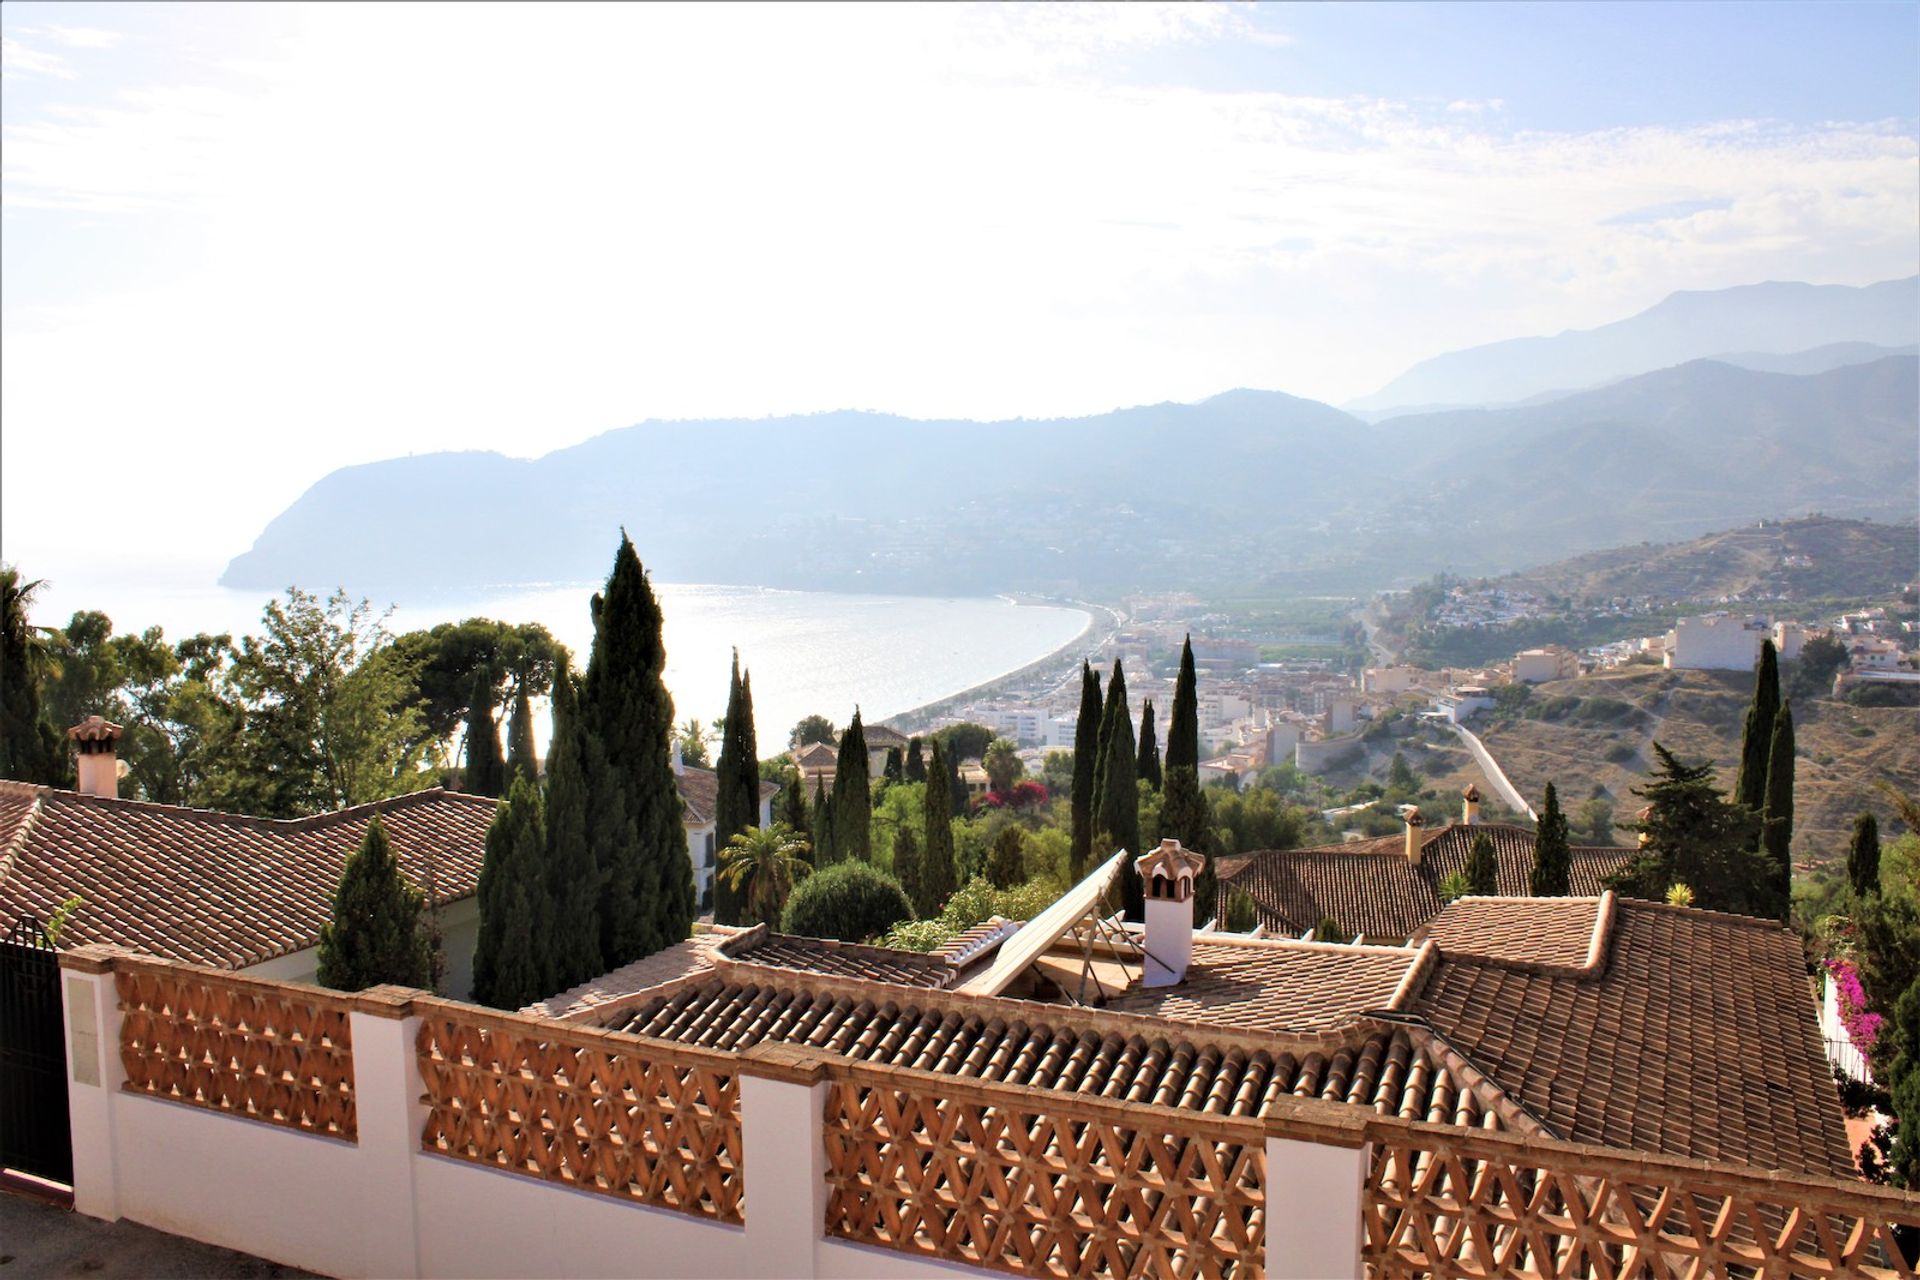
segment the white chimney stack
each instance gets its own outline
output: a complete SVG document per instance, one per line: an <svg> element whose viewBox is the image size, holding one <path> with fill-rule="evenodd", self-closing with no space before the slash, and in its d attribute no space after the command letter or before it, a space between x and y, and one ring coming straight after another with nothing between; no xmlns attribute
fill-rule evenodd
<svg viewBox="0 0 1920 1280"><path fill-rule="evenodd" d="M1417 807L1409 807L1404 816L1405 826L1405 855L1410 865L1419 866L1423 856L1422 840L1425 820Z"/></svg>
<svg viewBox="0 0 1920 1280"><path fill-rule="evenodd" d="M1463 793L1463 822L1467 825L1477 824L1480 820L1480 808L1481 796L1476 785L1470 783Z"/></svg>
<svg viewBox="0 0 1920 1280"><path fill-rule="evenodd" d="M118 767L116 742L123 733L123 726L110 722L95 713L66 732L77 753L77 788L79 793L117 799Z"/></svg>
<svg viewBox="0 0 1920 1280"><path fill-rule="evenodd" d="M1152 988L1170 986L1182 982L1190 962L1194 924L1193 915L1193 879L1205 865L1204 856L1184 850L1177 839L1165 839L1157 849L1137 859L1135 865L1143 883L1145 926L1143 987Z"/></svg>

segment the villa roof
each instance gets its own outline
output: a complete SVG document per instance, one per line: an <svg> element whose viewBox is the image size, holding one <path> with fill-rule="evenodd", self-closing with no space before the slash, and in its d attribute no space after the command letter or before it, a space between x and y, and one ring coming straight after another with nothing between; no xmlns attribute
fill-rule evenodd
<svg viewBox="0 0 1920 1280"><path fill-rule="evenodd" d="M897 748L904 752L909 744L908 736L886 725L877 724L863 726L863 736L869 751Z"/></svg>
<svg viewBox="0 0 1920 1280"><path fill-rule="evenodd" d="M1136 988L1107 1002L1106 1008L1186 1023L1251 1031L1314 1031L1349 1023L1370 1011L1396 1009L1430 954L1402 947L1379 947L1278 940L1196 940L1185 978L1177 984L1155 988Z"/></svg>
<svg viewBox="0 0 1920 1280"><path fill-rule="evenodd" d="M44 920L71 895L83 897L61 937L63 945L111 943L176 960L237 969L316 945L346 858L360 845L372 813L379 812L405 876L422 884L432 863L436 899L445 902L475 893L486 835L498 801L436 789L301 819L275 820L90 795L0 780L0 922L32 914Z"/></svg>
<svg viewBox="0 0 1920 1280"><path fill-rule="evenodd" d="M1533 860L1534 832L1504 823L1455 824L1427 831L1421 838L1422 860L1417 866L1406 861L1404 833L1365 841L1292 850L1268 850L1218 860L1218 878L1249 893L1266 928L1298 935L1330 917L1348 931L1370 938L1406 939L1439 914L1445 903L1439 887L1450 873L1464 870L1474 834L1489 835L1496 854L1498 893L1516 898L1528 894ZM1598 846L1574 846L1571 851L1570 888L1574 895L1596 896L1604 889L1604 880L1636 854L1634 849Z"/></svg>
<svg viewBox="0 0 1920 1280"><path fill-rule="evenodd" d="M715 818L718 788L718 777L715 771L694 766L684 766L675 778L676 786L685 808L685 822L689 825L698 826L713 822ZM780 785L763 779L759 784L758 796L763 801L779 793Z"/></svg>

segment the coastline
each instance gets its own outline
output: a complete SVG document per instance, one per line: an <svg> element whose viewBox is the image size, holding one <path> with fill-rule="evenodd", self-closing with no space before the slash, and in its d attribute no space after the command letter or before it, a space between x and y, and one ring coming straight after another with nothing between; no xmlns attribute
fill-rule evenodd
<svg viewBox="0 0 1920 1280"><path fill-rule="evenodd" d="M1084 653L1100 647L1118 630L1123 615L1112 607L1091 601L1051 599L1005 595L1016 606L1028 604L1078 609L1087 617L1087 624L1072 639L1033 661L943 697L890 716L881 722L904 733L918 732L949 709L1001 690L1007 686L1040 678L1053 664L1060 663L1064 672L1070 671ZM1097 634L1097 638L1089 645L1088 638Z"/></svg>

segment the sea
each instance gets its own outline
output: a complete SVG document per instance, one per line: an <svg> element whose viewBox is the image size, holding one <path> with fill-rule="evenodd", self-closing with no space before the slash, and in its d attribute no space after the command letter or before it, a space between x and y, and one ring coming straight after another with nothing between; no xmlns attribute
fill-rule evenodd
<svg viewBox="0 0 1920 1280"><path fill-rule="evenodd" d="M798 720L816 712L843 726L858 705L866 722L880 722L999 678L1074 643L1088 632L1093 617L1081 608L993 597L942 598L791 591L746 586L654 583L664 616L668 687L674 699L677 724L694 717L708 724L725 711L731 655L737 648L743 669L752 674L756 735L762 756L778 754ZM112 618L117 635L157 626L173 641L199 632L259 634L266 593L160 583L68 579L48 583L35 601L31 619L37 626L63 625L76 609L100 610ZM589 600L598 583L504 589L416 601L372 601L378 609L392 608L385 625L394 634L476 616L512 623L541 622L585 665L592 641ZM537 735L544 744L548 727L540 714Z"/></svg>

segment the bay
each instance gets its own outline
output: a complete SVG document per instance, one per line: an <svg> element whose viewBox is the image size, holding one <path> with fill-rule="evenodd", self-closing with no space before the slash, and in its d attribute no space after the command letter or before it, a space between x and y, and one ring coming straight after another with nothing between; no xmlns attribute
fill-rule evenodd
<svg viewBox="0 0 1920 1280"><path fill-rule="evenodd" d="M753 678L756 732L762 756L778 754L797 720L816 712L843 726L858 704L867 723L879 722L995 679L1075 642L1089 629L1090 615L1078 608L997 598L942 598L789 591L734 585L655 583L665 620L666 676L678 723L694 717L708 723L725 711L730 656L735 646ZM259 633L266 596L252 592L105 577L68 577L48 584L34 604L33 623L62 626L76 609L100 610L113 619L116 634L160 626L171 641L199 632ZM396 634L478 615L509 623L540 622L571 650L583 668L593 640L588 600L598 584L565 584L396 603L386 625ZM537 734L544 743L548 728L540 715Z"/></svg>

